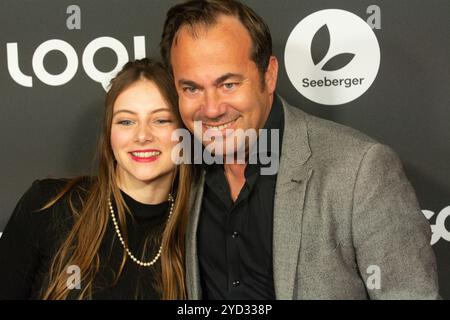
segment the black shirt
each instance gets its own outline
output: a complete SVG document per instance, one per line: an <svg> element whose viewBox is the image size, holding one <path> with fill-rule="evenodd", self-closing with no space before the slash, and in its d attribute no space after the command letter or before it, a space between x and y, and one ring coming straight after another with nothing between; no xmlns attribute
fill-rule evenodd
<svg viewBox="0 0 450 320"><path fill-rule="evenodd" d="M0 299L33 299L40 298L40 292L47 278L50 265L57 249L73 225L73 216L68 208L65 196L51 208L38 212L32 212L39 209L63 187L65 182L54 179L36 180L18 203L0 239ZM160 299L156 284L155 278L160 271L160 261L151 267L141 267L128 258L118 282L114 284L115 276L119 268L124 250L115 232L110 216L107 229L99 250L100 264L100 269L94 280L93 287L92 299ZM161 231L166 222L169 206L168 201L155 205L149 205L137 202L122 191L122 195L133 216L127 215L127 227L130 251L137 257L147 261L152 260L159 248L159 242ZM147 246L143 259L141 255L147 240ZM116 218L118 210L113 202Z"/></svg>
<svg viewBox="0 0 450 320"><path fill-rule="evenodd" d="M204 299L275 299L272 262L273 206L277 174L269 175L261 175L260 169L264 166L259 162L255 164L247 164L245 171L245 183L234 204L232 200L228 184L225 177L223 165L216 164L205 166L206 173L202 206L197 236L201 283ZM282 135L284 126L284 115L281 102L276 96L264 129L279 129L279 139L278 144L281 150ZM268 151L272 143L269 138ZM267 151L260 148L259 153Z"/></svg>

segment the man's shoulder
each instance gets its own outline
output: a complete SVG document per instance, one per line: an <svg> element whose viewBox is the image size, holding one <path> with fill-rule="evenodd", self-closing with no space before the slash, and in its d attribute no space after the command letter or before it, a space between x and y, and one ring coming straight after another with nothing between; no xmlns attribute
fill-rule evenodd
<svg viewBox="0 0 450 320"><path fill-rule="evenodd" d="M333 137L337 138L344 143L370 144L377 143L376 140L361 132L355 129L345 125L309 114L297 107L286 104L285 107L288 111L288 117L293 115L296 117L302 118L305 122L307 126L309 136L319 135L323 138L328 138L323 141L325 142L330 141Z"/></svg>
<svg viewBox="0 0 450 320"><path fill-rule="evenodd" d="M353 157L359 158L373 146L380 143L376 140L357 130L341 124L309 114L296 107L291 106L285 103L285 108L287 124L285 124L285 132L289 133L289 126L304 126L307 141L313 156L326 155L327 158L332 157L343 157L347 159Z"/></svg>

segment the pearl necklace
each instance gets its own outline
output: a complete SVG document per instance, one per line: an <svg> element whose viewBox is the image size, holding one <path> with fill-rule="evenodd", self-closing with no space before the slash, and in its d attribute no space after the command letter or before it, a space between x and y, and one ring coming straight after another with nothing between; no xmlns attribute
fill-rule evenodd
<svg viewBox="0 0 450 320"><path fill-rule="evenodd" d="M149 262L145 262L141 261L134 256L126 245L120 232L120 230L115 216L113 207L110 199L108 199L108 202L111 215L115 230L120 241L124 249L130 258L136 263L141 266L145 267L149 267L156 263L160 257L163 247L162 242L159 248L158 252L154 258L150 261ZM174 203L174 199L172 195L170 193L168 199L170 203L170 211L167 220L168 222L173 212Z"/></svg>

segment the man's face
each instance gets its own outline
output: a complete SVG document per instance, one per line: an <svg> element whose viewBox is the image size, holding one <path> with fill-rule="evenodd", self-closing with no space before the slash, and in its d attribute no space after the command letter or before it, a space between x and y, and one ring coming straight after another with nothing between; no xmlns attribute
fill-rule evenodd
<svg viewBox="0 0 450 320"><path fill-rule="evenodd" d="M260 76L257 66L250 58L251 47L252 43L249 33L241 23L235 17L221 16L217 20L217 24L211 27L198 26L195 30L196 36L194 38L189 27L182 27L175 38L171 51L171 60L176 87L179 95L179 105L182 118L188 129L193 133L195 121L202 121L202 133L209 129L214 130L223 137L223 143L222 150L225 150L227 129L259 129L264 126L271 108L276 83L277 71L277 62L275 56L270 59L269 67L264 77L265 87L262 88ZM234 152L242 146L235 146ZM211 142L204 142L205 147Z"/></svg>

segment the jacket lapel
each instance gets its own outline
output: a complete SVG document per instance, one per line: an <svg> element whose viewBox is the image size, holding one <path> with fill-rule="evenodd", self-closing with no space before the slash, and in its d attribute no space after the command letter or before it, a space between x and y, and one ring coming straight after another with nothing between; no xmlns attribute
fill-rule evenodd
<svg viewBox="0 0 450 320"><path fill-rule="evenodd" d="M193 187L191 199L191 210L188 223L186 237L186 282L188 299L193 300L200 300L202 295L201 290L198 259L197 252L197 228L201 207L204 188L204 177L205 173L202 169L201 175L196 189Z"/></svg>
<svg viewBox="0 0 450 320"><path fill-rule="evenodd" d="M302 219L305 193L309 179L312 174L312 168L307 162L311 155L311 151L308 143L307 126L303 112L287 105L283 100L285 122L280 163L277 180L274 204L273 247L273 271L276 299L293 299L300 251L302 227Z"/></svg>

